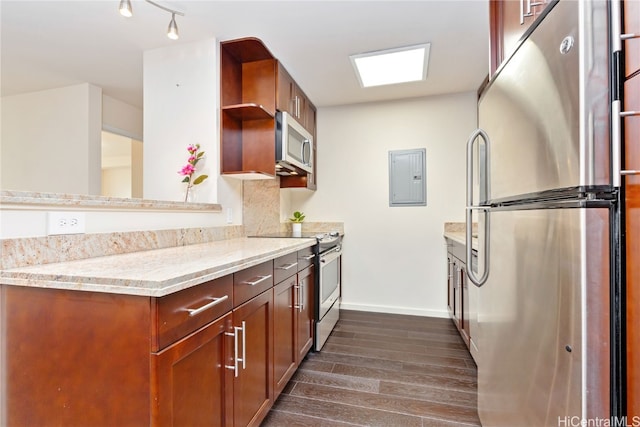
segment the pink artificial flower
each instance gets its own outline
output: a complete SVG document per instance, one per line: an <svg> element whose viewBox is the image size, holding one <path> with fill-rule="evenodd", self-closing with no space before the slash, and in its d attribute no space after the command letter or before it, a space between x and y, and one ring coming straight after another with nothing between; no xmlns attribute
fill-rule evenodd
<svg viewBox="0 0 640 427"><path fill-rule="evenodd" d="M196 159L196 157L192 155L188 158L189 163L193 163Z"/></svg>
<svg viewBox="0 0 640 427"><path fill-rule="evenodd" d="M182 175L188 176L192 175L195 171L195 169L193 165L189 163L189 164L186 165L178 172Z"/></svg>
<svg viewBox="0 0 640 427"><path fill-rule="evenodd" d="M187 151L192 154L196 152L197 151L199 147L198 147L195 145L190 144L187 148Z"/></svg>

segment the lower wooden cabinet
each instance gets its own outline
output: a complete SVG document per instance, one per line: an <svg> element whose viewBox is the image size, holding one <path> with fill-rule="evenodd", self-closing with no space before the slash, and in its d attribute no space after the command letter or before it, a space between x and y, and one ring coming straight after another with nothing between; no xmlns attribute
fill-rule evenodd
<svg viewBox="0 0 640 427"><path fill-rule="evenodd" d="M296 359L297 367L300 364L313 345L314 315L314 278L315 278L313 265L298 273L298 295L296 311L297 334L296 338L295 347L297 352Z"/></svg>
<svg viewBox="0 0 640 427"><path fill-rule="evenodd" d="M280 284L253 295L243 291L239 295L251 297L243 303L235 302L236 286L257 288L269 280L273 272L262 271L262 264L257 275L254 267L161 298L0 285L0 341L3 345L0 396L0 424L9 426L46 425L82 426L91 425L143 426L259 426L275 401L274 390L281 391L311 346L313 326L313 265L295 273Z"/></svg>
<svg viewBox="0 0 640 427"><path fill-rule="evenodd" d="M234 342L234 359L238 367L234 375L233 388L233 426L258 426L267 414L273 403L273 370L272 366L273 350L272 336L273 332L273 290L269 289L258 296L245 303L233 311L233 327L235 331ZM236 352L236 339L238 343Z"/></svg>
<svg viewBox="0 0 640 427"><path fill-rule="evenodd" d="M313 308L314 298L314 265L302 270L274 287L274 364L274 398L278 397L312 346L313 340L314 312Z"/></svg>
<svg viewBox="0 0 640 427"><path fill-rule="evenodd" d="M230 361L232 345L229 345L229 338L227 334L231 326L232 313L229 313L158 353L152 356L152 375L155 379L152 384L152 425L161 426L214 426L233 425L233 399L226 398L226 391L232 387L234 372L227 367Z"/></svg>
<svg viewBox="0 0 640 427"><path fill-rule="evenodd" d="M273 362L274 372L274 395L277 398L297 368L297 353L295 347L297 309L296 308L296 294L298 291L298 285L297 274L280 283L274 287L274 356Z"/></svg>
<svg viewBox="0 0 640 427"><path fill-rule="evenodd" d="M447 284L447 305L449 313L459 331L462 338L468 348L470 347L471 338L470 329L469 282L466 271L467 267L462 259L465 259L465 245L448 239L447 268L448 273Z"/></svg>

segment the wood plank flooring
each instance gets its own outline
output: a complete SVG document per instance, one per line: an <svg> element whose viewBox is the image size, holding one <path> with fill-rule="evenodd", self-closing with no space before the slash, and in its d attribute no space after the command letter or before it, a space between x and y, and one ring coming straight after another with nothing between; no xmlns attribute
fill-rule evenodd
<svg viewBox="0 0 640 427"><path fill-rule="evenodd" d="M262 427L285 426L351 426L420 427L481 426L477 414L477 373L475 364L451 320L446 319L341 310L340 320L321 352L310 352L263 422Z"/></svg>

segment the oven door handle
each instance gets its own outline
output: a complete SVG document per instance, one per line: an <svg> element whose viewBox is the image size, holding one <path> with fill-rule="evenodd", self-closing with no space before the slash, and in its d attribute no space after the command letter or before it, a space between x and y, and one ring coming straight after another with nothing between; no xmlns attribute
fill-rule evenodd
<svg viewBox="0 0 640 427"><path fill-rule="evenodd" d="M332 261L340 256L342 252L342 248L338 246L338 247L329 250L321 254L320 255L320 262L322 263L326 263L330 261Z"/></svg>

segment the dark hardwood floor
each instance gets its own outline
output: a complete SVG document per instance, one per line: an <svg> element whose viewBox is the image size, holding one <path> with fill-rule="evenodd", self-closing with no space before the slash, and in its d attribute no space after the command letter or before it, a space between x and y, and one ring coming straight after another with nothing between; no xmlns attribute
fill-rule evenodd
<svg viewBox="0 0 640 427"><path fill-rule="evenodd" d="M477 411L477 385L476 366L451 320L445 319L342 310L339 322L320 353L310 352L269 413L262 426L384 426L388 427L467 426L480 426Z"/></svg>

